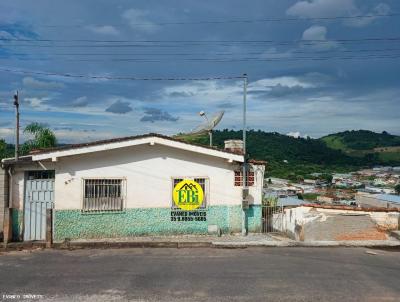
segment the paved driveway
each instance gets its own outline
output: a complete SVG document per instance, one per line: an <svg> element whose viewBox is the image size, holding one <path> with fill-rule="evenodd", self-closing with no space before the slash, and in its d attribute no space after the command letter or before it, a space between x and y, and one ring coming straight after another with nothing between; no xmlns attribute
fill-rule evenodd
<svg viewBox="0 0 400 302"><path fill-rule="evenodd" d="M259 248L237 249L138 249L89 250L69 251L46 250L42 251L1 253L0 258L0 299L7 301L15 301L29 295L26 300L49 301L125 301L129 300L140 301L315 301L400 301L400 252L349 248Z"/></svg>

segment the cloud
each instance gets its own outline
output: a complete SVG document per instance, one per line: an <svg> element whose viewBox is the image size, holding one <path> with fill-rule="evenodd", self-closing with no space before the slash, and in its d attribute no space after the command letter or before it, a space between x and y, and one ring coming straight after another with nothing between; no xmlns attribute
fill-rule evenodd
<svg viewBox="0 0 400 302"><path fill-rule="evenodd" d="M362 27L370 24L374 22L376 20L380 18L378 17L370 17L366 18L358 18L347 20L344 23L345 25L355 27ZM389 5L385 3L379 3L368 13L366 14L371 15L386 15L390 13L391 9Z"/></svg>
<svg viewBox="0 0 400 302"><path fill-rule="evenodd" d="M133 110L130 106L130 103L119 100L117 100L104 111L119 114L124 114L132 111Z"/></svg>
<svg viewBox="0 0 400 302"><path fill-rule="evenodd" d="M326 50L336 48L339 46L337 42L327 40L327 29L325 26L313 25L304 31L302 36L302 40L306 41L310 41L310 46L315 49ZM312 42L314 41L322 41L320 42Z"/></svg>
<svg viewBox="0 0 400 302"><path fill-rule="evenodd" d="M222 103L217 105L218 108L225 109L229 109L237 107L237 104L235 104L231 102L224 102Z"/></svg>
<svg viewBox="0 0 400 302"><path fill-rule="evenodd" d="M131 28L135 29L135 30L144 32L149 33L153 33L157 32L160 28L158 25L151 21L146 17L151 14L147 11L138 9L133 9L133 8L127 10L123 12L122 17L125 21L127 21Z"/></svg>
<svg viewBox="0 0 400 302"><path fill-rule="evenodd" d="M333 17L338 16L347 16L351 13L358 12L358 9L355 4L353 0L309 0L305 1L298 1L286 11L287 15L296 16L303 18Z"/></svg>
<svg viewBox="0 0 400 302"><path fill-rule="evenodd" d="M82 96L77 98L71 102L70 106L75 107L86 107L89 103L89 102L86 96Z"/></svg>
<svg viewBox="0 0 400 302"><path fill-rule="evenodd" d="M305 0L297 2L286 11L287 15L296 16L302 18L317 18L332 17L345 16L376 15L384 15L390 13L391 9L390 6L385 3L379 3L371 9L360 9L356 4L355 0ZM362 27L372 23L375 20L379 17L368 17L366 18L356 18L348 20L344 20L343 24L347 26L358 27Z"/></svg>
<svg viewBox="0 0 400 302"><path fill-rule="evenodd" d="M299 131L295 132L290 132L285 135L296 138L305 138L310 137L306 134L304 135L300 135L302 134Z"/></svg>
<svg viewBox="0 0 400 302"><path fill-rule="evenodd" d="M267 78L261 79L256 81L249 84L249 90L253 90L255 91L259 90L266 91L272 90L270 89L278 85L285 86L291 88L293 87L312 88L316 87L316 84L309 82L305 80L300 77L286 76L281 76L283 77Z"/></svg>
<svg viewBox="0 0 400 302"><path fill-rule="evenodd" d="M47 109L47 106L44 105L45 102L49 100L49 98L43 98L33 97L29 98L25 97L23 100L24 103L29 105L31 107L36 109L40 109L42 110Z"/></svg>
<svg viewBox="0 0 400 302"><path fill-rule="evenodd" d="M140 121L145 122L149 122L153 123L156 121L168 121L173 122L177 121L180 117L175 117L168 113L168 112L160 110L161 109L151 108L145 108L144 111L145 115L140 119Z"/></svg>
<svg viewBox="0 0 400 302"><path fill-rule="evenodd" d="M193 96L193 92L178 91L174 91L168 94L170 95L168 96L173 97L178 97L176 98L185 97L191 97Z"/></svg>
<svg viewBox="0 0 400 302"><path fill-rule="evenodd" d="M11 39L16 38L13 35L6 31L2 30L0 30L0 38L5 39Z"/></svg>
<svg viewBox="0 0 400 302"><path fill-rule="evenodd" d="M35 89L51 90L56 89L61 89L65 87L66 86L62 83L58 82L48 82L35 79L32 77L24 77L22 81L23 85L28 88Z"/></svg>
<svg viewBox="0 0 400 302"><path fill-rule="evenodd" d="M90 31L97 34L108 35L113 35L115 36L120 34L120 32L114 27L109 25L105 25L101 26L90 25L90 26L85 27Z"/></svg>
<svg viewBox="0 0 400 302"><path fill-rule="evenodd" d="M281 51L283 52L278 51L275 47L271 47L262 53L261 56L262 59L273 59L288 58L292 56L292 54L291 50Z"/></svg>
<svg viewBox="0 0 400 302"><path fill-rule="evenodd" d="M288 95L300 93L305 90L304 89L302 86L298 85L293 86L291 87L278 84L278 85L271 87L271 88L268 94L272 96L273 97L282 97Z"/></svg>
<svg viewBox="0 0 400 302"><path fill-rule="evenodd" d="M49 82L38 80L34 78L30 77L24 77L22 81L23 85L28 88L35 89L51 90L56 89L61 89L65 87L66 86L62 83L58 82Z"/></svg>

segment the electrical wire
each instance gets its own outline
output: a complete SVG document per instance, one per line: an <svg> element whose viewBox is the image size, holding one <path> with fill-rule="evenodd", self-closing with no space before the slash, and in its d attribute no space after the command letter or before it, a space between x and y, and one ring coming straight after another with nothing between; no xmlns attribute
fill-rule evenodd
<svg viewBox="0 0 400 302"><path fill-rule="evenodd" d="M365 41L369 42L384 41L400 41L400 37L366 37L368 38L348 39L337 39L323 40L319 39L307 40L105 40L83 39L35 39L13 38L0 38L0 41L11 42L47 42L56 43L75 42L98 43L166 43L172 43L176 44L185 43L208 44L233 43L301 43L320 43L335 42L339 43L356 42L361 42ZM110 46L115 46L111 44ZM14 46L19 44L13 45Z"/></svg>
<svg viewBox="0 0 400 302"><path fill-rule="evenodd" d="M228 76L206 77L169 77L165 78L161 77L146 77L124 76L105 76L95 75L95 76L79 74L63 73L34 71L22 70L7 68L0 68L0 72L4 72L20 74L36 75L47 76L55 76L73 78L99 79L108 80L119 80L142 81L199 81L222 80L229 80L242 79L246 76Z"/></svg>
<svg viewBox="0 0 400 302"><path fill-rule="evenodd" d="M372 55L358 56L342 56L320 57L312 57L308 56L298 57L268 58L256 58L252 57L236 58L178 58L172 61L168 58L161 59L149 59L145 58L139 59L126 58L94 59L56 59L54 60L46 58L39 59L25 58L15 58L16 61L52 61L75 62L111 62L134 63L162 63L169 62L173 63L178 61L185 62L196 62L201 63L205 62L222 63L247 62L267 62L286 61L284 62L293 61L313 61L336 60L353 60L386 59L395 59L399 58L400 54L370 54ZM0 60L11 60L8 58L0 58Z"/></svg>
<svg viewBox="0 0 400 302"><path fill-rule="evenodd" d="M281 53L278 52L269 54L265 52L227 52L209 53L211 52L203 53L195 53L191 52L187 53L128 53L50 53L40 54L47 56L90 56L110 56L108 55L117 56L201 56L208 55L223 56L246 55L281 55L286 53L284 51ZM288 50L287 53L290 54L296 53L307 54L320 53L324 54L331 53L348 53L383 52L400 51L400 48L388 48L384 49L357 49L349 50L345 49L333 50L312 50L314 51L306 50ZM31 53L14 53L14 52L10 55L15 56L31 56Z"/></svg>
<svg viewBox="0 0 400 302"><path fill-rule="evenodd" d="M364 15L344 16L320 17L309 17L303 18L299 17L285 18L271 18L249 19L241 19L219 20L210 20L188 21L166 22L154 22L140 23L118 24L113 24L113 26L145 26L143 27L152 26L181 25L197 25L228 24L247 23L249 24L254 23L277 22L284 22L307 21L313 21L336 20L361 19L369 19L391 17L396 17L400 16L400 13L390 13L388 14L368 14ZM63 27L67 28L69 27L73 28L85 26L84 22L79 24L71 25L52 24L36 24L33 26L39 27L56 28ZM104 25L98 24L91 24L91 26L102 26Z"/></svg>

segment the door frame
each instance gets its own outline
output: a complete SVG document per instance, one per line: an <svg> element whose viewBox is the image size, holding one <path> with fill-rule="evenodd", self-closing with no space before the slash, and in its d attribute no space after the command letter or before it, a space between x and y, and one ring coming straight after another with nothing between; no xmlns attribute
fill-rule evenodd
<svg viewBox="0 0 400 302"><path fill-rule="evenodd" d="M37 178L39 181L39 179L48 180L53 180L53 192L52 209L54 209L55 203L55 170L53 169L46 170L30 169L32 170L28 170L24 171L24 178L23 195L23 199L22 220L22 224L20 236L22 239L22 241L41 241L34 239L26 240L25 236L26 222L25 216L26 214L26 204L28 200L27 195L27 183L30 179L29 178L29 173L34 172L38 173L43 172L51 173L53 177L43 178ZM52 230L54 230L54 217L52 217ZM52 232L52 236L54 237L54 232Z"/></svg>

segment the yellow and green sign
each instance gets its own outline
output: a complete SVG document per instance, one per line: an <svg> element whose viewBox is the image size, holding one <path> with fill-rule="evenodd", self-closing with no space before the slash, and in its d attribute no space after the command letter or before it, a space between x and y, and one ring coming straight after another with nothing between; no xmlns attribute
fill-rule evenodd
<svg viewBox="0 0 400 302"><path fill-rule="evenodd" d="M177 207L183 210L189 211L194 210L198 208L202 205L204 198L204 193L202 187L196 182L192 180L185 179L175 185L173 192L173 200Z"/></svg>

